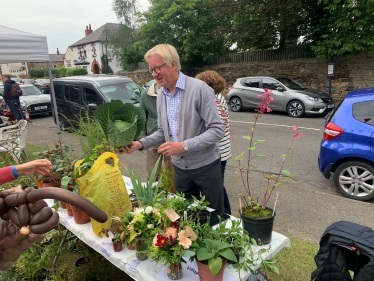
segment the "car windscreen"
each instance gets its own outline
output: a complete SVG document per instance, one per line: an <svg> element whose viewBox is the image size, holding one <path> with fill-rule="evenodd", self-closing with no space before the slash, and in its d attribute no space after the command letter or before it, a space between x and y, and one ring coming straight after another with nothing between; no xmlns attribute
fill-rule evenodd
<svg viewBox="0 0 374 281"><path fill-rule="evenodd" d="M299 83L289 78L277 78L278 82L279 81L287 87L293 90L297 90L306 89L308 88Z"/></svg>
<svg viewBox="0 0 374 281"><path fill-rule="evenodd" d="M134 82L132 81L128 81L130 82L126 82L109 85L100 86L99 88L100 90L107 100L109 102L112 100L120 100L125 103L130 102L128 101L139 102L141 92L143 88Z"/></svg>
<svg viewBox="0 0 374 281"><path fill-rule="evenodd" d="M32 86L33 87L21 87L22 92L22 96L40 95L42 94L36 87Z"/></svg>

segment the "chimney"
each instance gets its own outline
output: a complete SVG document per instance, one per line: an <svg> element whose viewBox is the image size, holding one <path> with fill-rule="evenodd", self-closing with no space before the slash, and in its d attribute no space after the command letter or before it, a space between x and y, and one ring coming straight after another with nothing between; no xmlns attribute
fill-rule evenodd
<svg viewBox="0 0 374 281"><path fill-rule="evenodd" d="M57 55L60 55L59 49L57 47Z"/></svg>
<svg viewBox="0 0 374 281"><path fill-rule="evenodd" d="M88 28L88 26L86 26L85 35L86 36L92 33L94 31L91 29L91 25L90 23Z"/></svg>

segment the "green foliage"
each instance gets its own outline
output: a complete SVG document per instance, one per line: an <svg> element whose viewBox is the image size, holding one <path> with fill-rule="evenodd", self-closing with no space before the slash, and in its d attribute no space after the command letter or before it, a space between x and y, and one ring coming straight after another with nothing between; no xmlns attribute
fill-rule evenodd
<svg viewBox="0 0 374 281"><path fill-rule="evenodd" d="M73 76L86 75L88 74L86 69L82 68L69 68L71 69L67 69L66 74L66 76Z"/></svg>
<svg viewBox="0 0 374 281"><path fill-rule="evenodd" d="M167 163L163 165L163 167L160 173L159 179L160 179L161 184L160 188L170 193L176 193L176 189L174 181L174 169L172 164L171 161L167 161Z"/></svg>
<svg viewBox="0 0 374 281"><path fill-rule="evenodd" d="M102 67L101 72L105 74L113 74L113 71L111 67L109 66L108 61L108 56L106 55L102 55L101 60L103 64Z"/></svg>
<svg viewBox="0 0 374 281"><path fill-rule="evenodd" d="M120 234L116 233L118 234L114 234L112 240L112 242L117 243L121 243L122 242L121 239Z"/></svg>
<svg viewBox="0 0 374 281"><path fill-rule="evenodd" d="M220 24L221 18L212 17L211 11L200 5L202 0L185 0L181 1L167 0L154 1L148 11L142 13L139 21L140 27L135 36L136 42L132 45L142 54L155 45L162 43L167 43L172 45L178 50L183 68L186 67L198 67L207 63L212 55L219 55L227 53L232 44L226 40L227 36L214 34L214 32Z"/></svg>
<svg viewBox="0 0 374 281"><path fill-rule="evenodd" d="M141 206L154 206L159 201L158 192L160 183L155 181L156 174L160 158L159 158L154 166L151 174L148 180L143 185L141 177L136 177L133 171L130 172L126 167L129 176L131 180L133 188L133 192L140 207Z"/></svg>
<svg viewBox="0 0 374 281"><path fill-rule="evenodd" d="M321 58L328 58L341 55L360 52L374 49L374 26L372 20L372 13L374 9L374 0L361 1L341 0L332 1L324 0L318 0L318 9L314 9L312 16L320 18L317 22L311 22L312 28L310 39L312 41L312 49L317 56Z"/></svg>
<svg viewBox="0 0 374 281"><path fill-rule="evenodd" d="M66 77L67 67L66 69L63 65L62 67L57 68L59 77Z"/></svg>
<svg viewBox="0 0 374 281"><path fill-rule="evenodd" d="M124 70L131 71L136 70L138 66L138 62L142 61L143 60L143 56L141 53L135 46L123 45L121 50L121 54L120 59L121 65Z"/></svg>
<svg viewBox="0 0 374 281"><path fill-rule="evenodd" d="M58 78L60 77L60 74L58 69L56 68L52 68L54 69L51 69L52 76ZM47 68L44 72L44 77L48 77L49 76L49 72Z"/></svg>
<svg viewBox="0 0 374 281"><path fill-rule="evenodd" d="M46 69L41 69L33 68L29 70L29 76L35 79L37 78L41 78L45 76L44 74L45 70Z"/></svg>
<svg viewBox="0 0 374 281"><path fill-rule="evenodd" d="M124 104L118 100L111 100L111 102L99 105L94 113L95 120L99 123L105 136L111 145L115 147L120 147L128 145L134 140L138 138L145 125L146 119L144 110L129 103Z"/></svg>

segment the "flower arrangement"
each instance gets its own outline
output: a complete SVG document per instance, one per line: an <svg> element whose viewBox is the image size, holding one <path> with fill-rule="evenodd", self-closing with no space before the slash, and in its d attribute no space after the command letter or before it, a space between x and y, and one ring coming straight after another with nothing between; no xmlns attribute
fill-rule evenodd
<svg viewBox="0 0 374 281"><path fill-rule="evenodd" d="M263 154L259 154L253 155L253 152L259 144L265 142L265 140L254 140L254 135L256 131L256 127L258 120L263 113L273 111L269 108L269 104L275 99L272 96L272 91L266 88L265 88L263 93L257 96L262 99L259 105L253 127L252 127L250 136L243 136L243 138L249 141L248 152L238 153L237 148L234 141L234 143L237 154L234 160L237 162L237 166L239 170L243 186L244 186L245 194L240 197L240 212L251 217L271 217L274 212L266 207L275 188L281 185L284 185L286 180L293 180L289 177L290 173L286 168L286 161L290 154L290 151L295 140L304 136L304 133L299 133L296 125L292 126L293 133L290 145L289 145L286 153L282 155L283 160L279 163L280 167L277 173L270 171L264 176L267 181L267 185L261 197L255 197L252 191L251 186L250 173L252 165L252 161L254 158L263 157ZM241 165L243 161L245 165Z"/></svg>
<svg viewBox="0 0 374 281"><path fill-rule="evenodd" d="M140 207L136 208L132 211L124 213L121 219L122 224L122 228L121 239L123 243L129 244L133 243L135 239L139 237L148 239L146 238L152 237L156 229L160 227L162 222L161 217L160 211L156 208L149 206L145 207Z"/></svg>
<svg viewBox="0 0 374 281"><path fill-rule="evenodd" d="M181 222L176 221L171 223L171 225L164 230L159 230L155 235L153 239L150 255L152 259L165 265L172 265L180 263L184 261L183 257L189 257L195 254L193 251L188 250L192 244L193 240L195 242L198 237L186 220Z"/></svg>

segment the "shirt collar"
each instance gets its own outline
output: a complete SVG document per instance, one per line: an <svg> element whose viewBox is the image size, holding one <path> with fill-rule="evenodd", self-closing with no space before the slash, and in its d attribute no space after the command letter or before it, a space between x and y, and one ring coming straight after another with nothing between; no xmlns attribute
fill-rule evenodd
<svg viewBox="0 0 374 281"><path fill-rule="evenodd" d="M184 91L185 89L186 79L186 75L184 75L180 70L179 73L178 78L175 88L181 89L179 90ZM164 87L162 87L162 93L165 94L170 94L169 90Z"/></svg>

